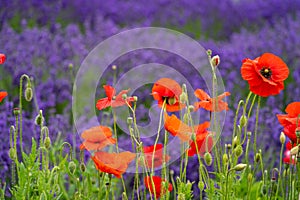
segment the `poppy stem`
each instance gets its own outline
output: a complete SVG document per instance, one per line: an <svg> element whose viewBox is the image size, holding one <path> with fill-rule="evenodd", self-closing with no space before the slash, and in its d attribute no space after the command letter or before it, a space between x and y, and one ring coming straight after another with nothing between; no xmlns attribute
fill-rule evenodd
<svg viewBox="0 0 300 200"><path fill-rule="evenodd" d="M254 147L253 151L254 155L256 154L257 150L257 134L258 128L259 114L261 99L260 95L259 97L258 95L258 99L256 113L255 125L254 138ZM256 165L254 161L254 167L255 169L255 165Z"/></svg>

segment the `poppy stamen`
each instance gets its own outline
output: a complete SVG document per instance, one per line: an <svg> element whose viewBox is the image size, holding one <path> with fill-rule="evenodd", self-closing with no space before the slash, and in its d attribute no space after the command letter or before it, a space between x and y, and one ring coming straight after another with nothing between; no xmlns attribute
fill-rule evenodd
<svg viewBox="0 0 300 200"><path fill-rule="evenodd" d="M263 67L260 71L260 74L266 78L269 79L271 78L272 72L270 69L270 68Z"/></svg>

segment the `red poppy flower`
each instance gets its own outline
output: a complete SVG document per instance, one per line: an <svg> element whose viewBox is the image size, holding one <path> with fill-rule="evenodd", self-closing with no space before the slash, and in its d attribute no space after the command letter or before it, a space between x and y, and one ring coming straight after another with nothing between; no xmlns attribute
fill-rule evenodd
<svg viewBox="0 0 300 200"><path fill-rule="evenodd" d="M81 136L84 140L80 147L81 150L85 148L85 149L89 150L93 150L95 151L103 149L105 146L115 144L116 140L113 138L112 137L112 132L110 128L109 127L101 126L95 126L97 127L93 127L85 131L81 134Z"/></svg>
<svg viewBox="0 0 300 200"><path fill-rule="evenodd" d="M163 144L157 144L155 148L154 159L154 167L158 167L162 165L163 163ZM152 146L147 146L143 147L144 152L145 160L147 167L152 167L152 161L154 149L154 145ZM165 156L165 162L168 162L170 158L170 156L166 155ZM142 164L144 164L143 162Z"/></svg>
<svg viewBox="0 0 300 200"><path fill-rule="evenodd" d="M3 64L5 62L6 58L5 54L0 54L0 64Z"/></svg>
<svg viewBox="0 0 300 200"><path fill-rule="evenodd" d="M126 105L126 101L130 103L130 102L134 101L134 98L132 97L127 97L126 100L122 98L123 94L127 94L129 90L123 90L116 96L115 97L116 93L115 88L112 88L114 87L108 85L104 85L103 87L107 96L107 97L101 99L97 101L96 106L98 110L101 110L108 107L117 107L121 106Z"/></svg>
<svg viewBox="0 0 300 200"><path fill-rule="evenodd" d="M134 160L135 156L135 154L127 151L126 152L118 153L97 152L96 152L94 156L91 156L92 160L93 160L96 167L99 171L115 175L117 178L121 178L121 175L127 170L128 166L128 164Z"/></svg>
<svg viewBox="0 0 300 200"><path fill-rule="evenodd" d="M179 137L179 138L182 142L186 142L189 141L193 131L191 127L184 123L179 119L174 114L170 116L167 114L165 114L165 122L164 126L165 128L171 135Z"/></svg>
<svg viewBox="0 0 300 200"><path fill-rule="evenodd" d="M1 91L0 94L0 102L2 102L2 100L9 94L7 92L3 91Z"/></svg>
<svg viewBox="0 0 300 200"><path fill-rule="evenodd" d="M286 145L286 149L284 153L284 155L283 162L287 164L291 164L295 165L296 163L296 157L295 155L291 156L290 153L290 149L291 151L292 147L296 146L296 144L294 145L291 144L291 142L288 142Z"/></svg>
<svg viewBox="0 0 300 200"><path fill-rule="evenodd" d="M199 108L203 108L209 111L214 112L219 112L224 110L228 110L228 104L222 100L225 97L230 95L230 93L229 92L225 92L217 97L215 98L211 98L206 92L201 89L197 89L194 93L196 97L200 99L202 101L194 103L195 109L195 111L199 109ZM217 105L217 109L215 111L215 108Z"/></svg>
<svg viewBox="0 0 300 200"><path fill-rule="evenodd" d="M153 195L155 190L155 194L156 198L159 198L166 193L162 184L165 180L158 176L152 176L153 184L152 183L151 178L148 176L147 175L144 179L144 182L146 187L149 191ZM172 185L170 182L168 186L168 191L170 191L170 193L173 189ZM153 190L153 186L154 184L154 188Z"/></svg>
<svg viewBox="0 0 300 200"><path fill-rule="evenodd" d="M197 152L196 144L197 142L198 151L201 156L203 156L207 150L210 152L212 148L213 144L213 140L212 137L207 138L210 132L206 130L210 126L210 124L209 122L205 122L197 126L195 126L196 139L196 143L193 141L190 142L190 147L188 150L188 156L193 156L198 153ZM207 140L207 144L206 143ZM206 147L207 146L207 149Z"/></svg>
<svg viewBox="0 0 300 200"><path fill-rule="evenodd" d="M171 79L167 78L161 78L155 83L152 89L152 94L154 99L158 101L159 108L160 106L161 108L165 100L166 101L165 106L167 111L172 112L179 111L185 106L179 102L179 98L182 92L182 90L179 84L175 81Z"/></svg>
<svg viewBox="0 0 300 200"><path fill-rule="evenodd" d="M248 82L250 89L253 93L263 97L266 97L271 95L275 95L279 94L282 89L284 89L284 85L283 81L287 78L289 74L289 70L287 66L282 59L270 53L265 53L260 57L256 58L255 60L247 59L243 60L243 63L241 68L241 72L242 78Z"/></svg>
<svg viewBox="0 0 300 200"><path fill-rule="evenodd" d="M295 143L297 143L297 139L295 131L296 131L296 128L298 115L300 115L300 102L294 102L292 103L291 103L286 107L285 112L288 114L278 114L277 116L278 120L280 123L284 128L283 133L288 137ZM300 127L300 120L299 118L298 127Z"/></svg>

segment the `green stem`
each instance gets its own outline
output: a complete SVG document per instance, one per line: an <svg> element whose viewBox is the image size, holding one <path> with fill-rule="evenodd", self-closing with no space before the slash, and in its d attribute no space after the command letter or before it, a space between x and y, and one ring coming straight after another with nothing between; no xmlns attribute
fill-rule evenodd
<svg viewBox="0 0 300 200"><path fill-rule="evenodd" d="M254 150L254 155L256 155L257 149L256 150L257 141L257 137L258 125L259 117L259 113L261 98L259 95L258 98L256 113L255 125L254 138L254 147L253 152ZM256 164L254 161L254 168Z"/></svg>

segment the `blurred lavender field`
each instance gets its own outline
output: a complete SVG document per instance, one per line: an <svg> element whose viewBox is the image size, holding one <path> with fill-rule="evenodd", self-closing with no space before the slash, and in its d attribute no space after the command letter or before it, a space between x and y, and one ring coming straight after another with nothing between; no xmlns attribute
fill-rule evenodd
<svg viewBox="0 0 300 200"><path fill-rule="evenodd" d="M221 57L221 63L219 67L226 89L232 94L228 99L231 110L227 114L223 135L225 140L231 133L235 108L239 99L247 94L248 90L246 82L241 79L240 72L241 61L247 57L253 59L265 52L271 52L281 56L289 67L291 72L286 85L286 89L276 97L270 97L264 100L260 117L261 127L259 133L259 148L267 152L263 158L270 168L274 167L279 160L280 148L279 136L281 131L281 126L277 121L276 114L281 113L288 103L299 100L300 92L300 0L228 0L194 1L184 0L179 2L170 0L142 1L101 1L67 0L53 1L49 0L41 1L37 0L19 1L0 0L0 53L6 54L7 61L0 69L0 89L8 91L9 95L0 107L0 132L2 140L0 142L0 169L2 182L9 180L10 170L10 160L8 155L9 145L9 126L15 122L12 109L18 105L17 101L19 78L24 72L33 77L36 94L35 102L40 106L27 105L24 114L24 134L25 150L29 148L31 143L31 137L38 137L38 129L33 120L37 114L39 109L43 110L46 117L46 123L49 128L51 137L56 137L60 131L67 140L72 142L75 133L77 146L80 142L79 138L73 129L71 106L72 102L72 94L73 78L86 55L100 42L117 33L131 28L151 26L158 26L165 27L180 31L192 37ZM118 76L135 66L145 63L156 62L173 66L182 66L187 64L173 55L161 55L161 52L147 50L130 53L112 63L118 66ZM134 92L142 102L147 99L151 100L150 89L146 87L139 91ZM148 114L147 105L140 104L137 113ZM197 174L188 173L190 181L197 180ZM198 161L190 161L188 168L192 170ZM193 80L192 84L197 88L198 80ZM184 73L193 77L192 72L187 70ZM107 81L112 79L107 71ZM130 142L119 145L131 146ZM75 67L70 69L70 63Z"/></svg>

